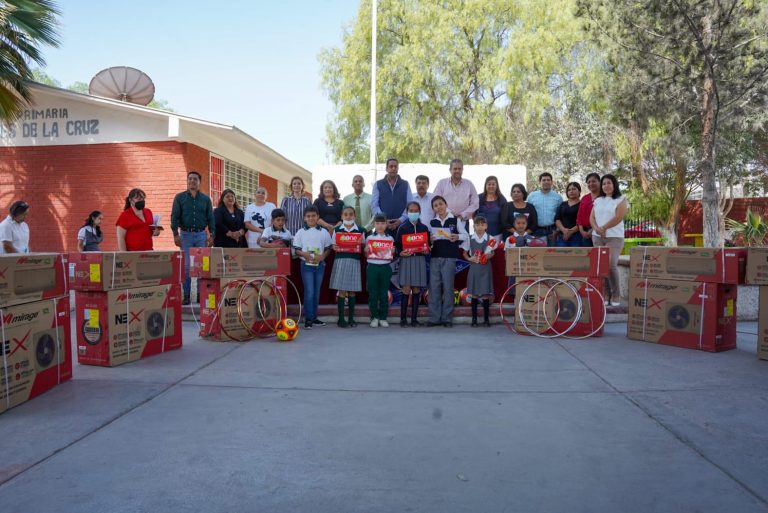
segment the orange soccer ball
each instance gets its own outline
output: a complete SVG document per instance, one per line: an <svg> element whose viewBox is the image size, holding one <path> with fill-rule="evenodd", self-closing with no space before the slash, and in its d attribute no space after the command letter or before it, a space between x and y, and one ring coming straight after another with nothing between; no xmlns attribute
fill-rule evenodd
<svg viewBox="0 0 768 513"><path fill-rule="evenodd" d="M275 333L278 339L279 340L285 342L294 340L298 334L299 330L298 326L294 320L289 318L286 318L279 320L275 327Z"/></svg>

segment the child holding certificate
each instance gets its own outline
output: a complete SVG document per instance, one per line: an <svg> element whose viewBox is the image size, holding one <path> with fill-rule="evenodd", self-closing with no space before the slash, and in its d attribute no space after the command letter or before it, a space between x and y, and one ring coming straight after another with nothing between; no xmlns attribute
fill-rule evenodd
<svg viewBox="0 0 768 513"><path fill-rule="evenodd" d="M400 258L399 271L399 281L402 292L401 303L401 314L400 327L407 327L407 313L409 298L411 303L411 327L417 327L421 325L417 320L421 289L427 287L427 276L425 255L429 250L429 228L420 221L421 209L420 204L416 201L408 203L406 208L408 220L399 227L395 238L395 247Z"/></svg>
<svg viewBox="0 0 768 513"><path fill-rule="evenodd" d="M462 245L464 259L470 262L470 267L467 280L467 295L471 298L472 327L478 327L478 302L482 300L484 319L484 326L490 327L489 312L491 299L494 295L493 286L492 269L489 261L493 257L496 240L489 236L486 232L488 224L486 217L482 214L476 214L473 219L475 232Z"/></svg>
<svg viewBox="0 0 768 513"><path fill-rule="evenodd" d="M325 266L325 258L329 255L332 242L329 232L318 224L319 217L317 207L312 206L305 208L304 217L305 226L297 231L293 240L293 246L295 253L301 260L301 276L304 288L305 329L310 329L314 326L322 326L326 324L317 318L319 303L319 297Z"/></svg>
<svg viewBox="0 0 768 513"><path fill-rule="evenodd" d="M463 223L448 210L446 200L440 196L433 196L432 201L432 207L436 215L429 223L430 227L431 254L429 282L429 320L426 326L433 326L442 325L446 327L452 327L452 316L454 305L454 295L453 291L456 259L458 258L460 241L467 240L467 235Z"/></svg>
<svg viewBox="0 0 768 513"><path fill-rule="evenodd" d="M355 209L350 206L345 206L342 211L341 218L343 223L334 229L334 242L333 247L335 255L330 281L330 288L338 291L337 303L338 309L338 326L342 328L358 326L354 318L354 310L356 301L355 293L361 291L361 267L360 256L365 239L363 230L355 224ZM348 305L348 320L345 319L345 309Z"/></svg>
<svg viewBox="0 0 768 513"><path fill-rule="evenodd" d="M374 231L367 239L365 249L368 263L367 270L367 287L369 295L369 303L371 322L370 327L389 327L387 319L389 305L388 300L388 293L392 272L390 264L393 258L394 240L391 236L386 234L387 226L386 216L378 213L374 218Z"/></svg>

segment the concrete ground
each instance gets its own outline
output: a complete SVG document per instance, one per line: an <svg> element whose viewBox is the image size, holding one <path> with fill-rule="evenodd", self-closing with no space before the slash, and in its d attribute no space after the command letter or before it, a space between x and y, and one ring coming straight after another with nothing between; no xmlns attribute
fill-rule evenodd
<svg viewBox="0 0 768 513"><path fill-rule="evenodd" d="M75 365L74 380L0 416L0 510L11 512L363 512L764 512L768 511L768 362L755 359L756 323L739 323L739 350L713 354L626 340L622 324L609 324L605 338L583 341L550 341L512 335L504 328L371 329L365 325L349 331L329 326L302 333L296 342L217 343L198 340L193 323L185 323L185 348L113 369Z"/></svg>

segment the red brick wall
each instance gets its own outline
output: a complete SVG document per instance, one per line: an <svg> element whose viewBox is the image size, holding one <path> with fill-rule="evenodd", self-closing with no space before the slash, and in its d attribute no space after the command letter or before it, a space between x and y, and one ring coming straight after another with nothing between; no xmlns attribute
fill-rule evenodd
<svg viewBox="0 0 768 513"><path fill-rule="evenodd" d="M104 214L105 241L102 250L116 250L115 233L115 222L123 208L124 198L132 187L141 187L147 193L147 206L156 214L160 214L166 230L155 241L155 249L170 249L174 247L170 228L170 212L174 194L186 188L186 169L197 169L203 176L203 191L208 189L209 158L206 150L191 144L170 141L159 142L0 148L0 212L5 216L11 203L17 199L24 199L32 205L27 221L31 231L30 247L34 251L76 251L76 234L91 210L101 210Z"/></svg>

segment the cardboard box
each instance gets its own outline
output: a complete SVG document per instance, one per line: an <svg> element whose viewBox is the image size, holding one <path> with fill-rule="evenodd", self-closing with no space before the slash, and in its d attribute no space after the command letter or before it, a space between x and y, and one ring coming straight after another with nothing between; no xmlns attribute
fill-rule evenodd
<svg viewBox="0 0 768 513"><path fill-rule="evenodd" d="M0 308L52 298L66 295L68 291L65 271L64 260L61 254L49 253L30 253L28 254L8 254L0 255Z"/></svg>
<svg viewBox="0 0 768 513"><path fill-rule="evenodd" d="M629 278L629 296L628 337L632 339L712 352L729 350L736 347L736 315L737 285L665 280L657 280Z"/></svg>
<svg viewBox="0 0 768 513"><path fill-rule="evenodd" d="M179 349L182 345L181 302L181 287L178 283L157 286L108 291L77 291L75 297L77 345L78 363L87 365L116 366L170 350Z"/></svg>
<svg viewBox="0 0 768 513"><path fill-rule="evenodd" d="M268 284L260 285L264 281L250 277L200 279L200 297L201 301L200 318L200 337L226 341L236 341L249 340L255 337L254 333L268 335L272 333L272 328L278 320L284 316L285 299L287 292L287 283L281 278L276 278L277 290ZM259 289L261 289L261 304L259 304Z"/></svg>
<svg viewBox="0 0 768 513"><path fill-rule="evenodd" d="M759 291L758 320L757 353L759 359L768 360L768 286L760 286Z"/></svg>
<svg viewBox="0 0 768 513"><path fill-rule="evenodd" d="M630 278L639 278L662 279L732 284L744 283L746 267L746 248L710 248L640 246L632 248L630 256Z"/></svg>
<svg viewBox="0 0 768 513"><path fill-rule="evenodd" d="M605 247L583 248L522 247L506 249L506 276L553 277L607 277L610 273L610 263L609 248Z"/></svg>
<svg viewBox="0 0 768 513"><path fill-rule="evenodd" d="M605 319L605 309L602 297L604 287L602 278L587 278L577 279L569 283L577 289L582 302L581 316L574 326L573 322L578 311L578 301L570 288L563 284L541 282L533 286L524 294L528 286L535 282L535 279L517 280L516 296L521 303L525 323L533 332L545 335L561 334L573 337L602 336L604 330L601 326ZM522 323L516 307L515 312L515 328L521 335L532 335ZM570 278L559 278L565 280Z"/></svg>
<svg viewBox="0 0 768 513"><path fill-rule="evenodd" d="M2 349L2 367L0 371L0 413L39 395L72 377L70 316L70 304L68 296L64 296L0 309L0 328L4 336L0 345Z"/></svg>
<svg viewBox="0 0 768 513"><path fill-rule="evenodd" d="M291 257L290 248L190 248L190 276L202 278L220 278L249 276L253 277L273 275L290 275Z"/></svg>
<svg viewBox="0 0 768 513"><path fill-rule="evenodd" d="M137 252L97 252L69 253L67 257L70 285L72 289L79 291L104 291L182 283L184 276L183 253L179 251L141 251Z"/></svg>
<svg viewBox="0 0 768 513"><path fill-rule="evenodd" d="M753 285L768 285L768 247L755 247L747 249L746 278L746 283Z"/></svg>

